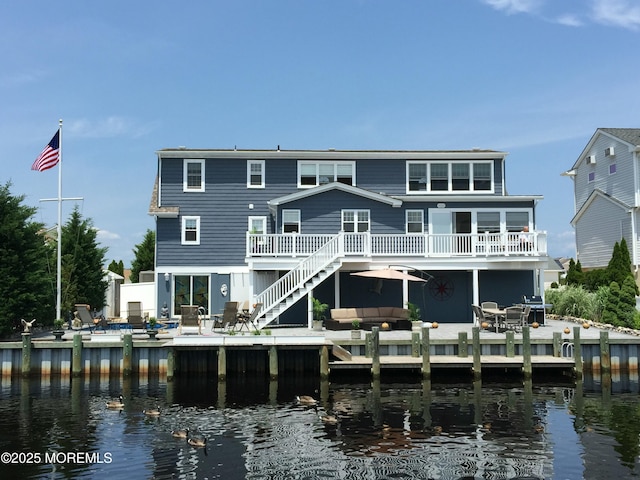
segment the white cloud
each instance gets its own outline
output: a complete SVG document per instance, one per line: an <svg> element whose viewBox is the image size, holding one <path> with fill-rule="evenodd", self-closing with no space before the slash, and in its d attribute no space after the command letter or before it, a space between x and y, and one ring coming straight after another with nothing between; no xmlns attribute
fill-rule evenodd
<svg viewBox="0 0 640 480"><path fill-rule="evenodd" d="M579 27L584 25L584 23L577 15L571 14L566 14L558 16L555 20L555 24L556 23L567 26L574 27Z"/></svg>
<svg viewBox="0 0 640 480"><path fill-rule="evenodd" d="M598 23L632 29L638 29L640 26L640 6L636 1L634 6L629 0L594 0L592 6L592 18Z"/></svg>
<svg viewBox="0 0 640 480"><path fill-rule="evenodd" d="M98 229L97 233L96 235L98 239L103 240L110 240L119 239L121 238L119 234L105 230Z"/></svg>
<svg viewBox="0 0 640 480"><path fill-rule="evenodd" d="M141 124L136 122L125 117L115 116L111 116L106 118L94 121L87 119L78 119L65 124L65 129L77 137L92 138L106 138L122 136L137 138L147 134L155 128L155 123Z"/></svg>
<svg viewBox="0 0 640 480"><path fill-rule="evenodd" d="M504 11L510 14L515 13L531 13L537 10L540 5L540 0L481 0L486 4L490 5L493 9Z"/></svg>
<svg viewBox="0 0 640 480"><path fill-rule="evenodd" d="M11 87L20 86L37 82L41 78L44 76L42 72L33 72L29 73L25 72L13 72L11 73L4 73L0 78L0 87Z"/></svg>

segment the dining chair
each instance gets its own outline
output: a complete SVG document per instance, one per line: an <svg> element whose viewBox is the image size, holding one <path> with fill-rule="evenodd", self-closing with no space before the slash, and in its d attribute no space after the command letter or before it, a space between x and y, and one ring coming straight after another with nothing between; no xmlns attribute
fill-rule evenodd
<svg viewBox="0 0 640 480"><path fill-rule="evenodd" d="M517 330L522 330L522 318L523 308L518 306L512 306L505 309L506 314L504 320L504 325L506 329Z"/></svg>

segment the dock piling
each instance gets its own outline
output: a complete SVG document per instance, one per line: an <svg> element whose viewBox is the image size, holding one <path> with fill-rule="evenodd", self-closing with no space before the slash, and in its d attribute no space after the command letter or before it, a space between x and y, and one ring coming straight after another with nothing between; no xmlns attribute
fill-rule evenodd
<svg viewBox="0 0 640 480"><path fill-rule="evenodd" d="M475 379L477 380L481 378L481 358L480 331L479 327L472 327L472 341L473 363L473 374Z"/></svg>
<svg viewBox="0 0 640 480"><path fill-rule="evenodd" d="M426 327L422 327L422 360L423 358L422 367L422 374L424 379L430 379L431 377L430 347L430 329Z"/></svg>
<svg viewBox="0 0 640 480"><path fill-rule="evenodd" d="M83 371L82 358L83 343L82 342L82 335L78 333L73 335L72 360L71 371L72 377L77 377L81 376Z"/></svg>

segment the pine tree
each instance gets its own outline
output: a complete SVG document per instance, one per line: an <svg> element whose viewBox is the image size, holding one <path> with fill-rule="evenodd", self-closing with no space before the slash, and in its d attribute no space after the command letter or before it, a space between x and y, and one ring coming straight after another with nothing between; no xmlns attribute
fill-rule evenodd
<svg viewBox="0 0 640 480"><path fill-rule="evenodd" d="M22 204L25 196L12 196L10 192L11 183L0 186L0 276L3 280L0 284L0 335L10 334L21 318L28 320L36 318L36 326L51 325L55 316L55 276L51 269L55 264L55 248L47 244L42 224L31 220L37 210Z"/></svg>
<svg viewBox="0 0 640 480"><path fill-rule="evenodd" d="M155 266L155 232L149 229L148 229L141 244L136 245L133 251L135 256L132 265L130 279L132 283L137 283L139 280L139 275L141 271L154 270Z"/></svg>
<svg viewBox="0 0 640 480"><path fill-rule="evenodd" d="M633 277L631 266L631 260L628 247L625 239L623 237L620 242L616 242L614 246L612 256L606 269L609 282L615 281L622 286L627 276ZM634 289L635 293L638 294L637 285Z"/></svg>
<svg viewBox="0 0 640 480"><path fill-rule="evenodd" d="M636 284L632 275L627 275L624 280L620 289L619 310L620 319L625 326L631 328L634 326L634 316L636 309Z"/></svg>
<svg viewBox="0 0 640 480"><path fill-rule="evenodd" d="M578 260L577 264L571 257L569 264L569 267L567 271L566 280L566 285L575 285L575 286L583 284L583 274L580 262Z"/></svg>
<svg viewBox="0 0 640 480"><path fill-rule="evenodd" d="M67 313L73 310L76 303L82 303L89 304L92 308L101 309L104 305L107 282L103 271L104 259L107 249L98 246L97 239L97 233L90 219L83 220L77 206L73 211L69 220L62 228L62 311Z"/></svg>
<svg viewBox="0 0 640 480"><path fill-rule="evenodd" d="M114 260L108 265L108 270L121 276L124 276L124 269L123 262L121 259L118 263Z"/></svg>

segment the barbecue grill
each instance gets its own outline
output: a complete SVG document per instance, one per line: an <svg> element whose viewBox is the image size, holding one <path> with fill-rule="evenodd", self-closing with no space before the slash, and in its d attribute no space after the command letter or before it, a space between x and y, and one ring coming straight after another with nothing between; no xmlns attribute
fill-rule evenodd
<svg viewBox="0 0 640 480"><path fill-rule="evenodd" d="M545 309L550 308L554 305L550 304L543 304L542 296L536 295L523 295L523 300L522 307L529 306L530 308L530 313L528 317L528 323L530 324L536 322L540 325L545 325Z"/></svg>

